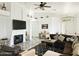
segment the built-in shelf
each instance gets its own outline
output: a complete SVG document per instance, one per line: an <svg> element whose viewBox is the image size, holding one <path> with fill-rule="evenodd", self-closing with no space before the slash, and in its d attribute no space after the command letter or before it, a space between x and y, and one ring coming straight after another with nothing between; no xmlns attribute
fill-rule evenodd
<svg viewBox="0 0 79 59"><path fill-rule="evenodd" d="M1 10L0 11L0 15L9 16L10 16L10 12L9 11Z"/></svg>

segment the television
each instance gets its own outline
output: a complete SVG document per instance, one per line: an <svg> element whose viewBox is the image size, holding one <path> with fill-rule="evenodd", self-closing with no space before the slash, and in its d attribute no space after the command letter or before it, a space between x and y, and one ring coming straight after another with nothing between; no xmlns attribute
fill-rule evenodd
<svg viewBox="0 0 79 59"><path fill-rule="evenodd" d="M20 20L13 20L13 30L15 30L26 29L26 21Z"/></svg>

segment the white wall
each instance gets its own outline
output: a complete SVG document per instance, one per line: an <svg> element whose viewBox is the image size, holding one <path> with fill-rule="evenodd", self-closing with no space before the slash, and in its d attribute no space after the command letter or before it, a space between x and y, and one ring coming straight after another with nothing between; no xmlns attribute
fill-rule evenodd
<svg viewBox="0 0 79 59"><path fill-rule="evenodd" d="M26 16L26 12L24 11L28 11L24 9L24 5L23 5L20 3L11 3L11 22L13 19L26 21L26 29L20 30L14 30L12 29L11 39L10 42L10 46L14 45L14 36L17 35L23 34L23 42L26 42L26 36L25 35L27 31L28 25L27 25L28 23L27 18L24 16ZM11 23L11 25L12 25L12 24Z"/></svg>
<svg viewBox="0 0 79 59"><path fill-rule="evenodd" d="M0 15L0 40L2 38L6 38L10 39L11 37L11 29L12 25L11 27L11 21L10 16L6 16Z"/></svg>
<svg viewBox="0 0 79 59"><path fill-rule="evenodd" d="M63 29L62 27L64 34L71 34L71 35L75 33L76 31L77 33L77 24L76 20L78 20L74 17L70 18L70 19L66 21L62 21Z"/></svg>
<svg viewBox="0 0 79 59"><path fill-rule="evenodd" d="M26 26L27 36L27 40L31 39L30 38L30 18L26 16L29 14L29 8L27 9L23 4L23 20L27 21L26 22Z"/></svg>
<svg viewBox="0 0 79 59"><path fill-rule="evenodd" d="M62 22L60 18L61 17L58 17L54 16L53 18L52 16L52 21L49 22L52 22L48 24L50 25L49 28L50 26L49 30L50 28L50 33L53 33L54 34L58 32L58 33L62 33Z"/></svg>
<svg viewBox="0 0 79 59"><path fill-rule="evenodd" d="M48 18L45 18L45 17L41 19L40 16L41 14L39 12L37 15L36 13L36 17L38 14L38 18L37 16L38 20L37 18L36 21L32 21L32 36L38 36L39 33L44 31L45 30L51 34L54 34L58 32L58 33L62 33L62 22L61 17L57 16L52 16ZM48 24L48 29L42 29L42 24ZM44 16L46 15L42 13L42 16ZM50 15L50 14L49 13L49 15Z"/></svg>
<svg viewBox="0 0 79 59"><path fill-rule="evenodd" d="M60 19L61 18L57 17L53 16L55 17L51 17L47 19L40 20L40 24L39 22L40 26L40 31L43 31L43 29L41 29L41 24L48 24L48 29L44 29L47 31L52 34L56 33L58 33L56 32L61 33L62 29L61 28L61 24L62 24Z"/></svg>
<svg viewBox="0 0 79 59"><path fill-rule="evenodd" d="M40 30L39 27L39 21L31 21L31 26L32 30L31 34L32 32L32 37L38 37L39 31Z"/></svg>
<svg viewBox="0 0 79 59"><path fill-rule="evenodd" d="M74 17L72 17L70 21L66 21L64 23L61 18L62 16L52 16L53 17L47 18L45 19L45 18L44 19L37 19L39 23L38 22L36 26L38 26L39 28L35 29L35 30L38 30L39 32L36 32L37 33L41 32L41 31L44 31L44 30L48 31L49 33L54 34L58 32L58 33L62 33L62 34L74 34L75 32L79 34L79 30L78 29L79 29L78 25L79 26L79 17L78 16L77 17L74 16ZM41 29L41 26L42 24L48 24L48 29ZM35 33L35 31L34 32ZM34 30L34 29L33 30Z"/></svg>
<svg viewBox="0 0 79 59"><path fill-rule="evenodd" d="M10 41L11 37L11 26L12 28L11 24L10 11L10 3L7 2L5 3L7 8L6 7L6 11L2 10L1 11L1 6L3 2L1 2L0 5L0 39L4 38L8 38Z"/></svg>
<svg viewBox="0 0 79 59"><path fill-rule="evenodd" d="M76 29L75 30L78 35L79 35L79 15L77 15L75 21L75 25Z"/></svg>

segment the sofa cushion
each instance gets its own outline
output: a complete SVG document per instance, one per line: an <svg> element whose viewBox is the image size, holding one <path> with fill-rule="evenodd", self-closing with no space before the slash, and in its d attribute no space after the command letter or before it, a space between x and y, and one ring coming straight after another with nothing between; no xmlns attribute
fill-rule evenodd
<svg viewBox="0 0 79 59"><path fill-rule="evenodd" d="M53 39L55 38L53 37L57 34L50 34L50 38Z"/></svg>
<svg viewBox="0 0 79 59"><path fill-rule="evenodd" d="M79 43L76 43L73 48L73 55L79 55Z"/></svg>
<svg viewBox="0 0 79 59"><path fill-rule="evenodd" d="M63 41L65 37L61 35L57 37L59 38L58 39L63 42Z"/></svg>
<svg viewBox="0 0 79 59"><path fill-rule="evenodd" d="M9 52L2 51L1 53L0 51L0 56L13 56L13 53Z"/></svg>
<svg viewBox="0 0 79 59"><path fill-rule="evenodd" d="M1 49L1 44L0 46L0 51Z"/></svg>
<svg viewBox="0 0 79 59"><path fill-rule="evenodd" d="M63 53L66 54L72 54L73 49L72 48L72 42L70 41L66 42L65 41L65 45Z"/></svg>
<svg viewBox="0 0 79 59"><path fill-rule="evenodd" d="M14 48L4 45L2 45L2 50L5 51L10 52L14 51Z"/></svg>

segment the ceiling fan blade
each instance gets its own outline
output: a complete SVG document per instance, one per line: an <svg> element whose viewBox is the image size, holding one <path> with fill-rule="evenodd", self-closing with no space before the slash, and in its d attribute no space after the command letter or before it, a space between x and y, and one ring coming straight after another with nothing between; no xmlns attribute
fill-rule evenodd
<svg viewBox="0 0 79 59"><path fill-rule="evenodd" d="M40 6L38 4L34 4L36 6Z"/></svg>
<svg viewBox="0 0 79 59"><path fill-rule="evenodd" d="M46 5L48 3L44 2L43 1L43 5Z"/></svg>
<svg viewBox="0 0 79 59"><path fill-rule="evenodd" d="M51 8L51 6L43 6L46 7Z"/></svg>
<svg viewBox="0 0 79 59"><path fill-rule="evenodd" d="M36 7L38 8L34 8L37 9L41 7Z"/></svg>

